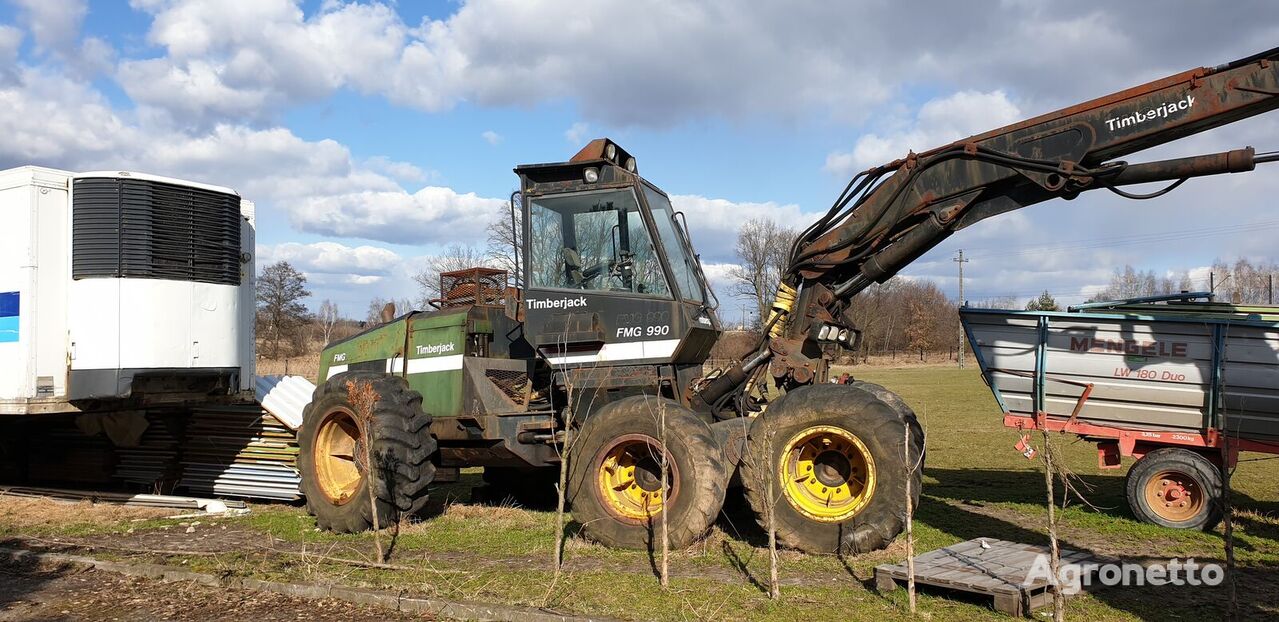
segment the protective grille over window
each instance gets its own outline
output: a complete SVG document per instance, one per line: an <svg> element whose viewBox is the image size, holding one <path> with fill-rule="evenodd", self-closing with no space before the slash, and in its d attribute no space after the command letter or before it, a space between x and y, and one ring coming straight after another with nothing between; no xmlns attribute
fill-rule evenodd
<svg viewBox="0 0 1279 622"><path fill-rule="evenodd" d="M73 278L115 277L164 279L235 285L240 284L240 199L237 195L147 180L116 178L83 178L74 181L72 248Z"/></svg>

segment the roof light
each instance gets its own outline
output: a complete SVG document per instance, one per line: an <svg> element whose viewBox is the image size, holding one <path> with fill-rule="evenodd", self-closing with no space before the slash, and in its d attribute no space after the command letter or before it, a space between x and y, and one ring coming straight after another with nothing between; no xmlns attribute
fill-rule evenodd
<svg viewBox="0 0 1279 622"><path fill-rule="evenodd" d="M851 331L847 329L841 329L838 334L839 341L846 343L848 343L851 336Z"/></svg>
<svg viewBox="0 0 1279 622"><path fill-rule="evenodd" d="M823 325L820 330L818 336L818 340L824 341L828 339L832 328L830 325Z"/></svg>
<svg viewBox="0 0 1279 622"><path fill-rule="evenodd" d="M637 173L637 166L636 161L634 157L629 157L625 163L625 167L629 172L633 173Z"/></svg>
<svg viewBox="0 0 1279 622"><path fill-rule="evenodd" d="M583 175L584 181L587 183L596 183L599 178L599 173L598 169L594 168L585 168Z"/></svg>
<svg viewBox="0 0 1279 622"><path fill-rule="evenodd" d="M616 151L617 153L616 145L612 143L608 143L605 149L605 155L607 159L612 160L616 160Z"/></svg>

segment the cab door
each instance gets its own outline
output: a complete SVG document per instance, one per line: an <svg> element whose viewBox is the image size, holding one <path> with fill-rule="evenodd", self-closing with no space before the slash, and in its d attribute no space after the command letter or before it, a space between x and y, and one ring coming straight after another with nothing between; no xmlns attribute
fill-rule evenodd
<svg viewBox="0 0 1279 622"><path fill-rule="evenodd" d="M583 192L529 197L525 220L526 293L523 299L527 338L553 366L570 367L670 362L680 346L681 329L677 301L652 232L651 221L631 185Z"/></svg>

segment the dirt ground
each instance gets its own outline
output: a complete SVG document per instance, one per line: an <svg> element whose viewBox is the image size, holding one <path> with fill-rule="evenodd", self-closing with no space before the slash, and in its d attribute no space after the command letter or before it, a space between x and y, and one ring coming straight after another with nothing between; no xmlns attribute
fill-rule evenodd
<svg viewBox="0 0 1279 622"><path fill-rule="evenodd" d="M423 619L375 607L355 605L337 600L306 600L248 590L215 588L187 582L172 583L136 578L74 566L18 565L0 563L0 622L47 620L158 620L175 621L216 620L269 621L302 620L341 621Z"/></svg>

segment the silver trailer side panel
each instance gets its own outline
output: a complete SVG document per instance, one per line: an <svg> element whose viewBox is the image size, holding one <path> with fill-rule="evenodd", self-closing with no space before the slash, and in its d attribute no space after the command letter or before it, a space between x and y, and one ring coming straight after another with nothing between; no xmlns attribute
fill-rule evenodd
<svg viewBox="0 0 1279 622"><path fill-rule="evenodd" d="M1279 438L1279 325L1233 319L1194 319L1135 314L1026 312L964 308L961 313L972 346L986 379L1006 412L1030 416L1036 411L1036 386L1042 384L1041 410L1055 417L1070 417L1086 384L1093 384L1092 392L1079 413L1078 420L1096 425L1202 432L1219 426L1218 415L1223 414L1232 435L1260 439Z"/></svg>

